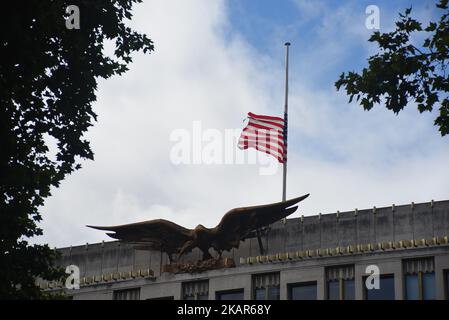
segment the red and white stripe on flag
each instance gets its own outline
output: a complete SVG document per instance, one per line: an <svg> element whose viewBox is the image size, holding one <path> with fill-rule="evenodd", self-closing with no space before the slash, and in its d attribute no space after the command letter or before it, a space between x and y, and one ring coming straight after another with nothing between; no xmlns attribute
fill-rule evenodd
<svg viewBox="0 0 449 320"><path fill-rule="evenodd" d="M284 118L260 115L249 112L248 117L249 120L247 125L243 130L238 143L238 147L241 149L253 148L259 151L264 152L273 156L282 164L287 159L286 155L285 134L285 127Z"/></svg>

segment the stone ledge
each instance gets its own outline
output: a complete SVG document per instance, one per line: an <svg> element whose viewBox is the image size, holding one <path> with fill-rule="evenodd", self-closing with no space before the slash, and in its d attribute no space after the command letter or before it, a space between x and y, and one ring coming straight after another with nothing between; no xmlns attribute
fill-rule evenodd
<svg viewBox="0 0 449 320"><path fill-rule="evenodd" d="M240 265L248 265L260 263L266 263L280 261L300 260L310 258L331 257L341 255L352 255L369 252L373 252L394 251L400 249L423 247L428 247L445 245L449 244L448 236L444 236L425 239L401 240L393 242L389 241L374 243L351 245L342 247L326 248L280 253L273 255L246 257L240 257Z"/></svg>
<svg viewBox="0 0 449 320"><path fill-rule="evenodd" d="M80 278L80 287L84 287L103 283L112 282L124 281L137 278L155 278L153 270L149 269L143 269L139 270L127 271L92 276L88 276ZM42 281L37 283L42 290L49 290L64 289L65 283L61 281L54 281L50 282L46 281Z"/></svg>

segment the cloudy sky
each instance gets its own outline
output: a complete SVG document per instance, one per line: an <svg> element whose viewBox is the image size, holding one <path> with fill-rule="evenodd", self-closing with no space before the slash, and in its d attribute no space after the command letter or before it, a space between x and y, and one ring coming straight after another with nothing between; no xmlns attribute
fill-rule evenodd
<svg viewBox="0 0 449 320"><path fill-rule="evenodd" d="M415 16L425 21L438 15L432 1L319 1L315 0L293 1L208 0L146 1L137 5L132 26L148 35L155 42L155 51L150 55L136 54L128 74L100 82L95 109L99 116L98 122L88 133L95 156L95 161L84 162L82 169L68 177L46 202L42 210L44 235L33 241L59 247L109 240L103 232L89 229L85 225L114 225L158 218L169 219L190 228L200 223L209 227L215 226L223 214L231 208L280 201L282 192L282 171L280 167L275 175L261 175L260 167L277 165L275 161L264 155L256 164L174 164L170 156L177 142L170 139L174 132L193 133L194 121L201 121L202 133L213 130L224 135L225 130L244 128L243 120L247 112L281 116L283 111L284 41L290 41L290 63L288 197L311 194L292 217L349 210L445 199L449 199L449 138L442 138L433 123L434 114L419 114L414 105L397 115L380 106L367 113L355 104L349 104L343 92L337 92L334 83L342 71L360 70L376 48L366 41L372 31L365 27L366 7L371 4L379 6L381 31L390 31L398 12L411 5ZM215 138L206 135L198 142L200 151ZM237 153L235 146L223 141L223 152Z"/></svg>

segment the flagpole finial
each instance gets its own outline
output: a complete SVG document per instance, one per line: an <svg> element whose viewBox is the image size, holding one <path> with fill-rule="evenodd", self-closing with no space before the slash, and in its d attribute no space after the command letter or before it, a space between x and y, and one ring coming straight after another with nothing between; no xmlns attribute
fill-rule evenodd
<svg viewBox="0 0 449 320"><path fill-rule="evenodd" d="M285 45L286 46L290 46L290 42L285 42L284 46Z"/></svg>

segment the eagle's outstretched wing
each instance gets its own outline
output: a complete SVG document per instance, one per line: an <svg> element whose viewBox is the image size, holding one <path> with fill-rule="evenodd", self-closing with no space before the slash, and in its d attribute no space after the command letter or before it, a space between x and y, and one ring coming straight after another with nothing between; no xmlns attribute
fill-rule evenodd
<svg viewBox="0 0 449 320"><path fill-rule="evenodd" d="M253 231L266 226L286 217L295 212L298 207L293 205L303 200L309 196L309 194L282 202L264 205L248 207L236 208L231 210L224 215L220 222L212 231L215 237L213 245L215 248L219 248L223 250L228 250L239 246L240 241L248 237Z"/></svg>
<svg viewBox="0 0 449 320"><path fill-rule="evenodd" d="M178 249L187 241L192 240L193 235L193 231L167 220L161 219L156 219L142 222L116 226L88 226L88 227L101 230L111 231L115 233L106 233L111 237L126 242L135 243L139 244L140 243L147 245L155 249L161 249L168 253L177 253Z"/></svg>

